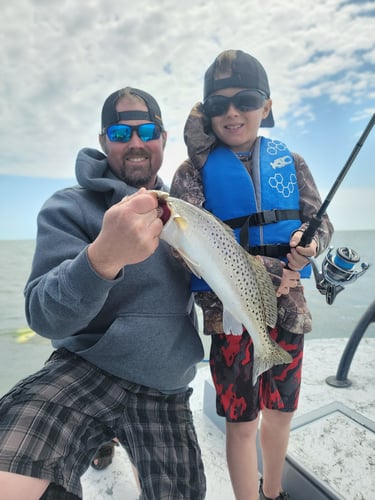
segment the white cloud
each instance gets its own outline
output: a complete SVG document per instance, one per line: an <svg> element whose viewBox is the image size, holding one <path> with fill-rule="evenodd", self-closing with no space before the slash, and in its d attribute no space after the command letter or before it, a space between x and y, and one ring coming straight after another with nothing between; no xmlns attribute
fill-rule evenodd
<svg viewBox="0 0 375 500"><path fill-rule="evenodd" d="M52 2L37 0L14 0L3 5L0 56L2 63L2 77L0 81L1 133L3 147L0 153L0 174L8 173L44 176L73 176L75 155L81 147L96 146L101 104L107 95L117 88L127 85L137 86L153 93L160 103L173 148L183 149L182 130L186 117L195 101L202 99L202 73L222 49L241 48L261 59L269 74L277 121L286 129L302 107L304 111L292 125L301 128L314 118L314 111L304 98L325 94L338 103L375 94L374 74L363 68L364 62L375 62L374 19L371 3L343 2L339 0L300 0L287 4L281 0L265 0L259 2L231 4L225 0L190 0L187 8L186 3L173 0L143 0L141 9L137 2L114 2L106 0L86 0L84 4L71 0Z"/></svg>

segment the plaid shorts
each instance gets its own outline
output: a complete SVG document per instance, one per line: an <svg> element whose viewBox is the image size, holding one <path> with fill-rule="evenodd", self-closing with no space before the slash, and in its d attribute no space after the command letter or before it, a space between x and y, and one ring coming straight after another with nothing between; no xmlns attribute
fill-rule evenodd
<svg viewBox="0 0 375 500"><path fill-rule="evenodd" d="M216 391L216 407L218 415L225 417L228 422L242 422L255 420L260 410L266 408L287 412L292 412L297 409L300 390L304 339L304 335L293 334L282 329L273 328L270 333L271 337L283 348L290 353L293 359L290 364L277 365L259 376L256 384L252 385L253 355L253 344L250 336L246 331L240 336L222 334L212 335L212 339L210 355L210 367L213 381Z"/></svg>
<svg viewBox="0 0 375 500"><path fill-rule="evenodd" d="M58 489L81 498L82 494L80 478L88 468L95 453L100 445L116 437L125 448L131 461L138 470L142 490L141 499L152 500L201 499L205 497L206 484L201 455L189 405L192 388L182 393L168 395L112 376L65 349L60 349L54 353L41 370L20 382L0 400L0 470L48 480L58 486ZM72 498L63 494L58 498Z"/></svg>

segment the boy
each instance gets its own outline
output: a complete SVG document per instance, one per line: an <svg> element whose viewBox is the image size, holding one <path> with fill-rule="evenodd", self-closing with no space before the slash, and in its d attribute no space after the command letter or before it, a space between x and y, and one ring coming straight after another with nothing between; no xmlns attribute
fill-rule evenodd
<svg viewBox="0 0 375 500"><path fill-rule="evenodd" d="M212 335L210 366L217 395L217 413L226 418L227 460L236 500L281 499L291 498L282 489L281 481L292 416L297 407L300 386L304 334L311 330L311 319L299 278L308 274L308 257L319 255L328 246L333 230L327 216L310 245L304 248L297 245L308 222L321 206L321 199L309 169L301 157L291 152L279 141L258 137L259 127L272 127L274 123L268 78L263 67L257 59L239 50L226 50L218 56L204 75L204 102L196 104L187 120L184 133L189 157L178 169L172 182L171 195L207 209L232 227L240 243L254 255L261 255L274 283L278 302L278 319L276 327L270 333L271 337L290 353L293 359L290 364L276 366L260 376L255 386L251 383L252 367L252 340L245 330L242 336L225 335L222 324L222 307L218 298L201 283L193 280L193 289L196 293L196 301L202 308L204 319L204 333ZM260 410L262 414L260 431L263 465L263 477L258 491L258 469L256 447L256 438Z"/></svg>

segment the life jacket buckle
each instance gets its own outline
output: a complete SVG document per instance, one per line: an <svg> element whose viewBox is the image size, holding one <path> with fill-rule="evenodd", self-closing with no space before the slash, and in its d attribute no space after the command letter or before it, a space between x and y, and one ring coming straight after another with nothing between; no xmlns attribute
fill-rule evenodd
<svg viewBox="0 0 375 500"><path fill-rule="evenodd" d="M277 215L275 210L264 210L266 211L259 212L255 214L254 213L255 224L258 225L263 225L270 224L278 222L278 220Z"/></svg>

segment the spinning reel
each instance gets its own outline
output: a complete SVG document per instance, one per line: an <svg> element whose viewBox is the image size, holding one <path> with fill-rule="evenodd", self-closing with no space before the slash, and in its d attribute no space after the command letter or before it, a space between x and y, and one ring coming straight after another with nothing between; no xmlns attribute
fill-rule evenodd
<svg viewBox="0 0 375 500"><path fill-rule="evenodd" d="M355 267L360 262L360 258L357 252L347 247L340 247L334 252L333 247L330 247L322 263L322 270L320 272L314 259L311 259L312 266L317 289L321 294L326 296L326 302L330 305L333 303L338 293L342 291L346 285L354 282L368 270L370 265L364 261L359 269Z"/></svg>

